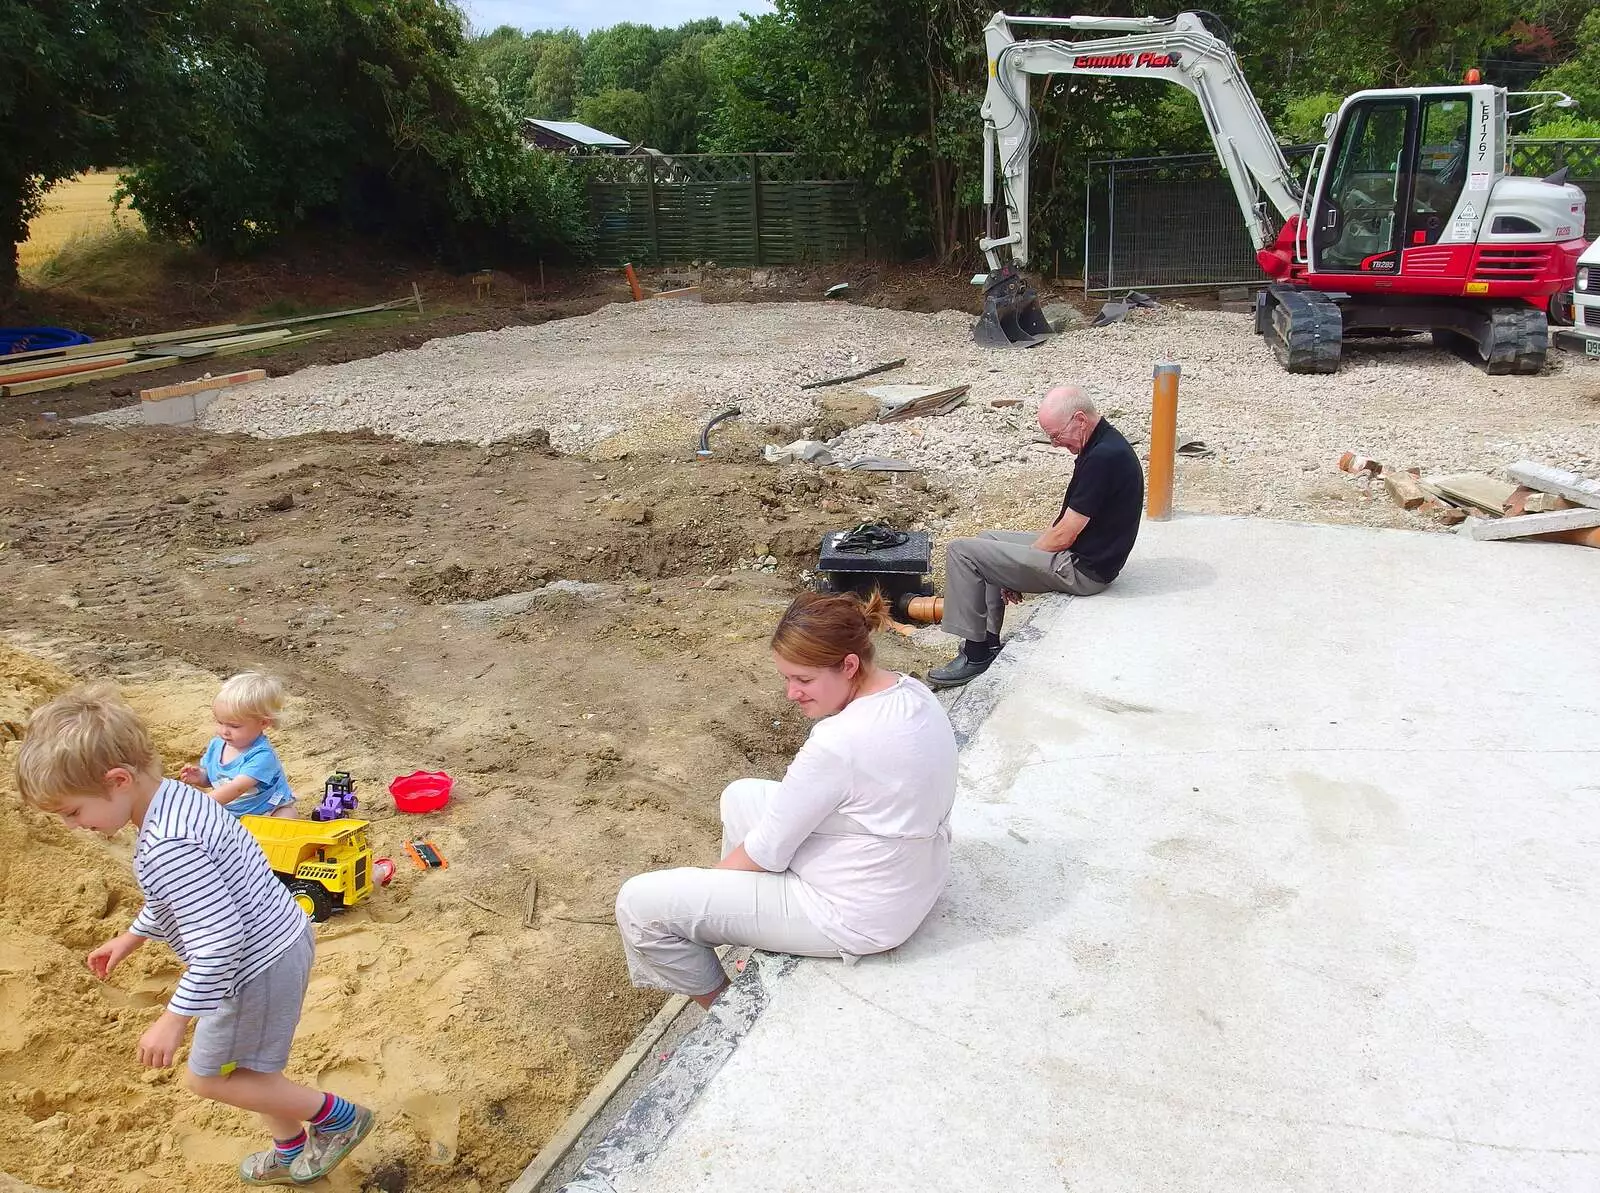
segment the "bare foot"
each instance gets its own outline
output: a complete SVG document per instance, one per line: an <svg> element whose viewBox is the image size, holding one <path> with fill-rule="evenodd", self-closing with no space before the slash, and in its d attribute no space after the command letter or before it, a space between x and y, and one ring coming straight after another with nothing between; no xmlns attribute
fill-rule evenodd
<svg viewBox="0 0 1600 1193"><path fill-rule="evenodd" d="M712 991L702 995L692 996L692 1000L703 1009L708 1010L717 999L728 988L728 983L725 979L722 984Z"/></svg>

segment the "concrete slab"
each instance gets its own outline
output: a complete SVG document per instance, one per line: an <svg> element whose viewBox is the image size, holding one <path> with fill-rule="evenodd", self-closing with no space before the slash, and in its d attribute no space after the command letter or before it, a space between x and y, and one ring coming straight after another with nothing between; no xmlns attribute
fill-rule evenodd
<svg viewBox="0 0 1600 1193"><path fill-rule="evenodd" d="M1128 572L1103 596L1048 602L952 711L964 741L953 878L943 902L907 947L854 966L768 958L747 968L720 1051L688 1047L617 1127L566 1188L621 1193L762 1189L1370 1193L1588 1192L1600 1186L1600 748L1600 641L1592 630L1600 553L1556 545L1474 543L1450 537L1218 518L1147 526Z"/></svg>

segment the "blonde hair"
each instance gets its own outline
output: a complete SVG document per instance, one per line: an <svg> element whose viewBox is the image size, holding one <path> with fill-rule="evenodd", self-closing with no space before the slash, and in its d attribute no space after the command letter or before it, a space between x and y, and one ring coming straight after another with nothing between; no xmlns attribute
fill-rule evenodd
<svg viewBox="0 0 1600 1193"><path fill-rule="evenodd" d="M214 702L213 708L221 713L273 722L278 717L285 699L285 689L279 680L260 672L245 672L233 676L225 681Z"/></svg>
<svg viewBox="0 0 1600 1193"><path fill-rule="evenodd" d="M161 759L145 726L113 685L107 683L74 688L37 709L30 719L17 756L15 769L19 791L25 803L44 811L56 811L63 800L74 798L105 798L107 794L106 772L121 767L137 775L160 775Z"/></svg>

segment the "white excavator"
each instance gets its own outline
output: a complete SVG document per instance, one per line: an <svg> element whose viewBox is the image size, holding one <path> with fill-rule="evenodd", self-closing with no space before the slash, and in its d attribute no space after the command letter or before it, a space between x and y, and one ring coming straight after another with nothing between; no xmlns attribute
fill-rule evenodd
<svg viewBox="0 0 1600 1193"><path fill-rule="evenodd" d="M1585 195L1561 174L1541 181L1508 174L1508 118L1548 105L1575 106L1564 93L1514 93L1479 82L1474 71L1461 86L1371 90L1350 95L1325 125L1326 142L1316 148L1304 183L1295 178L1224 34L1209 13L1183 12L1172 18L1020 17L996 14L985 30L989 82L984 103L984 198L988 213L987 235L978 242L990 266L976 339L985 344L1033 345L1049 330L1034 292L1019 271L1029 260L1029 162L1036 130L1029 92L1030 76L1088 75L1159 80L1193 92L1269 283L1257 299L1256 327L1286 370L1301 373L1337 372L1345 338L1432 332L1435 340L1477 360L1491 373L1533 374L1542 368L1548 345L1548 320L1569 306L1578 257L1584 250ZM1006 227L995 229L997 174ZM1533 105L1508 113L1512 99Z"/></svg>

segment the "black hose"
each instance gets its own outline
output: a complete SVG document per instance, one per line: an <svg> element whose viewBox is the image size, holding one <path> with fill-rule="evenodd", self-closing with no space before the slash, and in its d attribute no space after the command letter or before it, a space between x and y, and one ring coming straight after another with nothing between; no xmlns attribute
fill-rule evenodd
<svg viewBox="0 0 1600 1193"><path fill-rule="evenodd" d="M721 412L711 418L705 425L700 434L697 454L701 456L709 456L711 452L709 441L710 432L717 424L727 419L741 415L742 411L739 407L735 406Z"/></svg>

